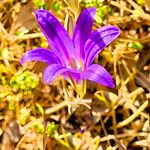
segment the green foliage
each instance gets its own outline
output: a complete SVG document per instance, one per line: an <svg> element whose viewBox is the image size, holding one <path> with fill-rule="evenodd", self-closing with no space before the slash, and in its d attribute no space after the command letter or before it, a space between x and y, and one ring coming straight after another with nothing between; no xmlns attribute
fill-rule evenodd
<svg viewBox="0 0 150 150"><path fill-rule="evenodd" d="M85 6L88 7L96 7L97 8L97 12L95 17L95 21L99 23L102 23L104 19L104 17L106 17L111 11L111 7L108 5L104 5L102 0L83 0L83 3L85 3Z"/></svg>
<svg viewBox="0 0 150 150"><path fill-rule="evenodd" d="M106 5L102 5L104 6L98 8L97 11L95 19L98 23L102 23L104 18L107 14L111 12L111 10L110 6Z"/></svg>
<svg viewBox="0 0 150 150"><path fill-rule="evenodd" d="M131 48L133 48L139 50L139 51L143 49L143 45L141 43L137 42L132 42L134 43L128 43L128 47Z"/></svg>
<svg viewBox="0 0 150 150"><path fill-rule="evenodd" d="M36 103L36 106L39 111L43 116L44 112L43 108L40 104Z"/></svg>
<svg viewBox="0 0 150 150"><path fill-rule="evenodd" d="M44 133L44 125L42 123L38 122L37 122L34 124L34 128L37 133L42 134Z"/></svg>
<svg viewBox="0 0 150 150"><path fill-rule="evenodd" d="M12 4L14 1L15 0L8 0L6 1Z"/></svg>
<svg viewBox="0 0 150 150"><path fill-rule="evenodd" d="M94 6L97 7L102 4L103 0L83 0L83 1L86 5L86 7L90 7Z"/></svg>
<svg viewBox="0 0 150 150"><path fill-rule="evenodd" d="M48 9L47 5L42 1L40 0L34 0L34 2L35 6L39 9Z"/></svg>
<svg viewBox="0 0 150 150"><path fill-rule="evenodd" d="M58 131L57 133L58 126L54 123L56 122L48 122L46 127L46 131L45 131L47 135L48 136L56 138L58 135ZM36 132L40 134L44 134L44 126L41 122L37 122L34 124L34 128Z"/></svg>
<svg viewBox="0 0 150 150"><path fill-rule="evenodd" d="M9 92L0 92L0 100L6 96L9 95Z"/></svg>
<svg viewBox="0 0 150 150"><path fill-rule="evenodd" d="M99 0L83 0L83 3L85 3L85 6L88 7L98 7L101 3L97 1Z"/></svg>
<svg viewBox="0 0 150 150"><path fill-rule="evenodd" d="M137 4L142 5L140 6L144 6L144 0L136 0Z"/></svg>
<svg viewBox="0 0 150 150"><path fill-rule="evenodd" d="M13 89L18 90L19 90L19 89L24 91L27 92L31 91L35 88L36 88L38 84L38 80L33 73L32 73L28 71L24 71L23 73L19 74L18 73L13 76L10 81L10 85Z"/></svg>
<svg viewBox="0 0 150 150"><path fill-rule="evenodd" d="M5 76L4 76L0 74L0 82L2 85L6 85L6 81Z"/></svg>
<svg viewBox="0 0 150 150"><path fill-rule="evenodd" d="M7 82L4 74L7 74L9 72L8 69L5 65L1 64L0 65L0 84L5 85L7 84Z"/></svg>
<svg viewBox="0 0 150 150"><path fill-rule="evenodd" d="M9 72L7 67L3 64L0 64L0 74L4 73L8 73Z"/></svg>
<svg viewBox="0 0 150 150"><path fill-rule="evenodd" d="M15 101L13 100L11 101L9 101L8 105L8 109L12 111L15 109Z"/></svg>
<svg viewBox="0 0 150 150"><path fill-rule="evenodd" d="M22 108L21 110L20 108L19 116L18 120L21 125L25 125L27 122L30 116L30 110L26 108Z"/></svg>
<svg viewBox="0 0 150 150"><path fill-rule="evenodd" d="M56 122L48 122L47 127L47 135L53 137L55 137L55 134L57 134L57 130L58 126L54 123Z"/></svg>
<svg viewBox="0 0 150 150"><path fill-rule="evenodd" d="M56 11L58 11L60 8L60 4L56 1L54 1L53 5L53 9Z"/></svg>

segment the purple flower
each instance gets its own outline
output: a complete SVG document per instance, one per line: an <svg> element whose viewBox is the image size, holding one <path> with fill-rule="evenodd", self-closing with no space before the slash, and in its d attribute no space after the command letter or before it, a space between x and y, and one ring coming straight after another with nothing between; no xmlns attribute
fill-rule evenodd
<svg viewBox="0 0 150 150"><path fill-rule="evenodd" d="M47 39L50 46L52 50L47 49L43 48L39 48L33 49L24 54L20 62L22 64L26 62L33 61L39 61L44 62L48 64L47 68L44 70L43 77L45 83L51 83L58 75L62 75L66 78L71 78L77 82L81 80L90 80L98 83L105 86L113 88L114 84L113 80L110 74L101 66L97 64L92 64L93 60L98 54L98 53L119 36L120 30L116 27L109 25L103 27L96 30L92 32L93 18L95 14L96 10L95 8L85 8L79 16L74 29L73 37L71 39L67 32L55 16L54 16L49 12L45 10L38 10L35 12L37 21L42 31Z"/></svg>

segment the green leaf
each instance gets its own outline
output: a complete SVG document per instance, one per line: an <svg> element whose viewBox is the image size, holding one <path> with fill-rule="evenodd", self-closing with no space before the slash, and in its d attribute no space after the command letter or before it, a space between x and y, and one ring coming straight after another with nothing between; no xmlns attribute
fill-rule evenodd
<svg viewBox="0 0 150 150"><path fill-rule="evenodd" d="M40 104L36 103L36 106L39 111L42 115L44 114L44 110L42 106Z"/></svg>

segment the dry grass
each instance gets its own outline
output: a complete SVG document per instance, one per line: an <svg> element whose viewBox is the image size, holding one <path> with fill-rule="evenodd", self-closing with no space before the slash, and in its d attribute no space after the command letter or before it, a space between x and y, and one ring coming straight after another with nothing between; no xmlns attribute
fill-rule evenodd
<svg viewBox="0 0 150 150"><path fill-rule="evenodd" d="M115 1L109 0L90 3L86 3L81 0L40 0L33 1L17 0L1 0L0 3L0 149L5 150L17 149L22 150L36 150L40 149L55 150L60 149L79 150L113 150L117 149L122 150L132 150L136 149L141 150L146 150L150 149L150 128L149 117L150 109L149 105L150 93L150 66L149 62L150 58L150 4L148 0L117 0ZM94 61L99 63L105 67L112 75L116 83L116 87L112 90L87 81L87 88L85 96L81 97L77 94L69 83L60 77L51 85L45 85L42 81L42 72L45 64L36 62L28 64L23 67L18 63L24 52L35 47L47 47L47 43L36 22L34 16L34 10L40 8L44 8L53 12L65 26L70 34L72 31L73 25L81 10L89 6L96 6L98 10L94 25L94 29L109 24L117 26L121 29L121 33L120 37L105 49Z"/></svg>

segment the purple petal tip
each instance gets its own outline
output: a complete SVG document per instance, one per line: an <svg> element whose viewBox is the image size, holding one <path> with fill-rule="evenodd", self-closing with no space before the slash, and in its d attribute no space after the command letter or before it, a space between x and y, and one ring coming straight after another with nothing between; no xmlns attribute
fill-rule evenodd
<svg viewBox="0 0 150 150"><path fill-rule="evenodd" d="M90 13L93 18L96 12L96 8L94 7L89 7L83 10L84 11L90 12Z"/></svg>
<svg viewBox="0 0 150 150"><path fill-rule="evenodd" d="M35 13L38 17L40 14L41 13L48 12L48 11L40 9L39 9L35 11Z"/></svg>
<svg viewBox="0 0 150 150"><path fill-rule="evenodd" d="M114 29L114 31L115 29L117 33L118 31L118 37L120 35L121 31L119 28L120 27L112 26Z"/></svg>

